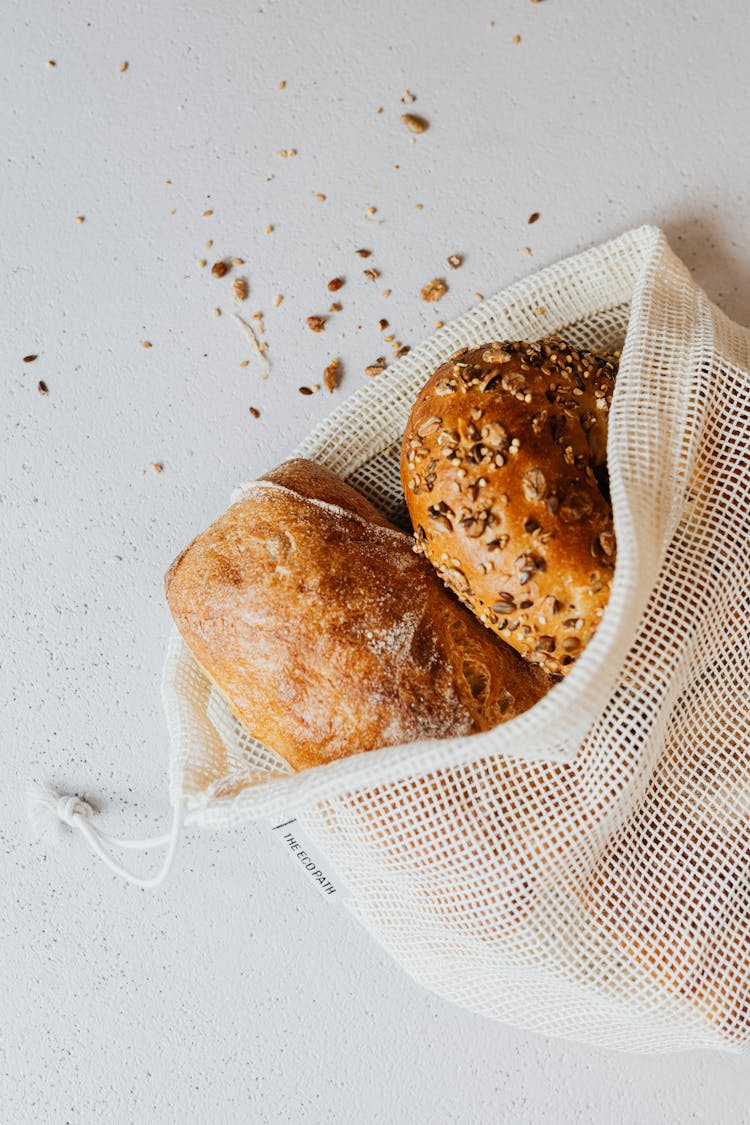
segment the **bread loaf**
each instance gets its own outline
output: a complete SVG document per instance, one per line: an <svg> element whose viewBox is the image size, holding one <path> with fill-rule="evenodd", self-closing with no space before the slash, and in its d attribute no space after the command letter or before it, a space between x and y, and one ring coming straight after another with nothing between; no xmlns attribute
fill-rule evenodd
<svg viewBox="0 0 750 1125"><path fill-rule="evenodd" d="M601 483L607 443L607 417L616 369L616 358L579 351L557 338L533 343L492 343L459 352L439 368L420 393L409 418L402 444L402 479L419 549L429 558L445 582L481 621L527 658L557 678L568 671L597 626L607 603L615 559L615 543L610 504Z"/></svg>
<svg viewBox="0 0 750 1125"><path fill-rule="evenodd" d="M165 577L166 596L175 621L191 651L248 731L300 770L362 751L418 739L463 735L487 729L524 711L544 695L551 681L487 631L444 587L426 560L414 552L412 538L394 527L363 497L323 467L299 459L286 463L251 486L245 498L235 504L177 558Z"/></svg>

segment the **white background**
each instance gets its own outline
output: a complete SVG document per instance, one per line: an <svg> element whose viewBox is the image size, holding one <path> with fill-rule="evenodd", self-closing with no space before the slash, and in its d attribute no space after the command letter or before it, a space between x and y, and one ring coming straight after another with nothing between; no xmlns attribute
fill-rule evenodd
<svg viewBox="0 0 750 1125"><path fill-rule="evenodd" d="M57 850L33 843L22 814L23 787L32 778L91 795L111 832L151 834L167 825L166 736L158 683L168 622L160 580L173 556L224 507L233 484L280 461L332 404L364 382L364 367L387 350L376 323L386 316L398 340L409 343L526 272L646 220L660 224L711 295L731 315L747 323L750 281L748 8L746 4L556 0L314 2L300 0L151 2L5 0L0 38L2 348L2 721L0 1118L7 1123L450 1123L736 1123L750 1121L750 1069L743 1057L702 1054L650 1058L613 1055L518 1032L449 1006L412 983L346 914L320 900L260 826L187 840L165 888L143 893L111 876L71 837ZM240 255L251 290L245 313L264 312L272 371L265 382L231 314L231 275L219 282L196 263ZM338 355L346 373L336 396L298 394ZM304 319L328 309L326 281L344 275L340 313L316 336ZM431 128L414 140L399 121L408 87ZM439 306L422 303L418 289L434 276L445 276L451 289ZM466 255L458 272L445 264L450 253ZM361 274L369 264L382 272L374 284Z"/></svg>

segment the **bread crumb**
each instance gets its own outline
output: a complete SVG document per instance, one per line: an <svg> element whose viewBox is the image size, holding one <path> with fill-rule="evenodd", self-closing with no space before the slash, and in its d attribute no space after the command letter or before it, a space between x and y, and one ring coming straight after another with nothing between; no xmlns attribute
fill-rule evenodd
<svg viewBox="0 0 750 1125"><path fill-rule="evenodd" d="M163 463L157 462L150 463L150 467L154 473L162 473L164 468Z"/></svg>
<svg viewBox="0 0 750 1125"><path fill-rule="evenodd" d="M218 278L223 278L229 270L230 266L223 260L218 260L211 266L211 271L212 275Z"/></svg>
<svg viewBox="0 0 750 1125"><path fill-rule="evenodd" d="M367 258L371 255L372 251L362 248L355 251L358 256L362 258Z"/></svg>
<svg viewBox="0 0 750 1125"><path fill-rule="evenodd" d="M374 268L368 268L363 271L364 276L368 278L369 280L374 281L380 276L380 271Z"/></svg>
<svg viewBox="0 0 750 1125"><path fill-rule="evenodd" d="M332 279L328 282L327 287L329 291L334 292L338 291L344 284L344 279L340 277L337 277Z"/></svg>
<svg viewBox="0 0 750 1125"><path fill-rule="evenodd" d="M232 264L238 266L244 265L245 263L244 259L238 257L234 257L230 260Z"/></svg>
<svg viewBox="0 0 750 1125"><path fill-rule="evenodd" d="M279 307L284 299L282 294L276 294L273 299L273 303L274 307Z"/></svg>
<svg viewBox="0 0 750 1125"><path fill-rule="evenodd" d="M460 268L463 263L463 256L458 254L451 254L447 259L448 264L454 269Z"/></svg>
<svg viewBox="0 0 750 1125"><path fill-rule="evenodd" d="M441 299L449 289L444 279L435 278L423 286L421 290L421 296L424 301L432 303Z"/></svg>
<svg viewBox="0 0 750 1125"><path fill-rule="evenodd" d="M342 311L342 305L338 302L332 302L329 308L329 312L338 312Z"/></svg>
<svg viewBox="0 0 750 1125"><path fill-rule="evenodd" d="M365 375L369 377L373 377L378 375L382 373L385 369L385 365L377 363L369 365L365 369Z"/></svg>
<svg viewBox="0 0 750 1125"><path fill-rule="evenodd" d="M306 318L306 322L309 329L318 334L324 330L325 318L321 316L311 315Z"/></svg>
<svg viewBox="0 0 750 1125"><path fill-rule="evenodd" d="M386 289L382 291L381 296L383 298L387 298L391 296L392 290L390 289Z"/></svg>
<svg viewBox="0 0 750 1125"><path fill-rule="evenodd" d="M529 246L524 246L519 248L520 253L526 256L532 256L532 251Z"/></svg>
<svg viewBox="0 0 750 1125"><path fill-rule="evenodd" d="M423 210L425 206L421 203L416 203L415 205L415 209L419 211Z"/></svg>
<svg viewBox="0 0 750 1125"><path fill-rule="evenodd" d="M200 269L201 268L205 268L207 264L207 260L205 259L200 259L196 262Z"/></svg>
<svg viewBox="0 0 750 1125"><path fill-rule="evenodd" d="M235 278L232 287L234 298L238 301L243 301L247 299L248 295L248 286L246 280L242 278Z"/></svg>
<svg viewBox="0 0 750 1125"><path fill-rule="evenodd" d="M255 406L249 406L249 413L254 419L258 419L260 416L260 412Z"/></svg>
<svg viewBox="0 0 750 1125"><path fill-rule="evenodd" d="M119 66L120 73L123 73L128 70L130 64L126 61L124 61L120 63L120 68Z"/></svg>
<svg viewBox="0 0 750 1125"><path fill-rule="evenodd" d="M338 372L340 361L337 357L328 364L323 373L323 381L325 386L330 393L333 393L338 384Z"/></svg>
<svg viewBox="0 0 750 1125"><path fill-rule="evenodd" d="M215 317L220 317L222 314L221 308L218 307L214 308L213 313Z"/></svg>
<svg viewBox="0 0 750 1125"><path fill-rule="evenodd" d="M210 249L213 245L213 239L208 239L205 243L205 248Z"/></svg>
<svg viewBox="0 0 750 1125"><path fill-rule="evenodd" d="M416 101L416 95L411 91L408 88L400 99L403 104L410 104Z"/></svg>

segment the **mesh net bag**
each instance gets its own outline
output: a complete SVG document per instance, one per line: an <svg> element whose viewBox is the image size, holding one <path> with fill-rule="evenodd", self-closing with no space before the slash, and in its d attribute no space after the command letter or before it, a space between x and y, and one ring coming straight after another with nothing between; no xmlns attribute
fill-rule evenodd
<svg viewBox="0 0 750 1125"><path fill-rule="evenodd" d="M170 643L163 684L171 739L171 800L207 828L294 815L349 884L348 907L409 973L440 995L490 1017L553 1035L625 1050L654 1051L704 1047L738 1049L750 1040L750 553L750 333L729 321L701 292L658 230L647 226L539 272L470 310L350 397L296 451L329 466L403 526L408 526L399 477L398 446L413 399L434 368L457 349L494 339L534 339L557 332L579 347L623 348L609 429L609 468L618 550L614 585L604 619L573 672L529 712L490 732L444 741L423 741L356 756L298 774L241 728L177 636Z"/></svg>

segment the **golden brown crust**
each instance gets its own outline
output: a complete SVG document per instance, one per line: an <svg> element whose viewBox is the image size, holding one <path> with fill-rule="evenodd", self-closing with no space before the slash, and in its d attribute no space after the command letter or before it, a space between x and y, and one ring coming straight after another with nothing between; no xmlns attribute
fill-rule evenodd
<svg viewBox="0 0 750 1125"><path fill-rule="evenodd" d="M593 469L602 466L606 452L606 424L617 360L577 350L557 338L534 343L495 342L457 353L439 368L420 393L409 418L402 444L402 481L419 548L426 554L445 582L483 622L527 658L556 677L568 671L599 623L608 599L615 558L615 545L610 504L602 492Z"/></svg>
<svg viewBox="0 0 750 1125"><path fill-rule="evenodd" d="M550 680L495 639L445 588L427 562L414 552L412 538L395 528L358 493L321 466L299 460L285 463L261 480L179 556L165 578L167 601L185 641L247 729L299 770L354 753L418 739L462 735L488 729L526 710L548 690Z"/></svg>

